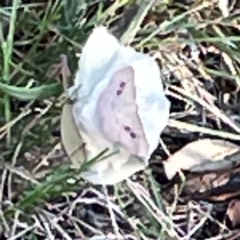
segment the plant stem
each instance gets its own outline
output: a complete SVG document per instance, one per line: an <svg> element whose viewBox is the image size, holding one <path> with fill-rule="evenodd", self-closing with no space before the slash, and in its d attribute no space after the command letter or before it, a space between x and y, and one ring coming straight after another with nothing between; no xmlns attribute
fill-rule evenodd
<svg viewBox="0 0 240 240"><path fill-rule="evenodd" d="M12 57L13 47L13 43L15 28L15 26L17 14L18 5L20 0L14 0L11 15L9 29L7 39L7 41L3 41L2 45L3 55L3 79L6 83L10 84L10 66ZM9 95L5 94L4 98L5 110L5 118L7 124L11 119L10 100L10 99ZM9 126L7 129L7 147L11 146L10 145L11 139L11 130Z"/></svg>

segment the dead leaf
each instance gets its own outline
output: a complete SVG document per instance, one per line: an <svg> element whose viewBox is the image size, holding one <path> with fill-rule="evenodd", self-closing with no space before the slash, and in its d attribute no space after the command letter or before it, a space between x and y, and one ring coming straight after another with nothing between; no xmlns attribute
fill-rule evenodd
<svg viewBox="0 0 240 240"><path fill-rule="evenodd" d="M183 198L186 200L198 200L214 202L221 202L228 201L236 197L239 197L240 195L240 189L239 184L236 179L234 180L230 180L225 184L218 187L215 187L207 189L205 192L196 192L188 195Z"/></svg>
<svg viewBox="0 0 240 240"><path fill-rule="evenodd" d="M182 191L184 194L191 195L195 194L200 193L200 194L226 184L229 180L230 176L229 178L230 172L223 174L212 173L206 174L201 174L201 176L196 175L195 177L187 179L184 185L184 187Z"/></svg>
<svg viewBox="0 0 240 240"><path fill-rule="evenodd" d="M240 224L240 199L235 199L233 200L229 203L227 211L227 215L229 218L231 222L232 226L233 227L234 227Z"/></svg>
<svg viewBox="0 0 240 240"><path fill-rule="evenodd" d="M237 157L231 159L226 157L233 154L240 150L240 147L228 141L222 140L201 139L190 143L181 149L171 156L163 163L165 172L169 180L173 178L179 171L184 170L190 171L192 173L204 173L208 172L219 171L227 169L231 169L239 164L240 164L240 158L235 158Z"/></svg>
<svg viewBox="0 0 240 240"><path fill-rule="evenodd" d="M70 158L74 167L79 168L79 167L85 160L85 153L82 139L76 126L73 118L72 109L72 104L68 103L66 103L63 107L61 118L61 136L62 142L66 152Z"/></svg>
<svg viewBox="0 0 240 240"><path fill-rule="evenodd" d="M195 200L199 201L199 200L211 202L220 202L229 201L234 198L240 197L240 165L232 169L223 171L207 173L194 173L186 174L185 177L186 177L184 182L180 181L175 183L174 188L170 186L162 192L167 201L172 202L174 201L176 195L176 191L178 192L177 194L183 201Z"/></svg>

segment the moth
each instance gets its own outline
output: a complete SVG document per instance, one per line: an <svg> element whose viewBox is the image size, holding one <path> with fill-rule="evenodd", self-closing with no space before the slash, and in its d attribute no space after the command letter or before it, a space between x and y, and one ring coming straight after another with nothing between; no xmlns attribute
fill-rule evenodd
<svg viewBox="0 0 240 240"><path fill-rule="evenodd" d="M93 158L105 149L118 150L118 154L112 155L102 161L94 163L91 167L81 174L83 178L95 184L102 184L113 185L129 177L133 174L145 168L148 164L151 155L158 145L159 138L168 121L169 115L170 104L164 93L162 81L158 65L154 59L148 55L136 51L131 47L122 45L113 35L109 33L106 27L100 26L94 29L85 44L79 61L79 67L74 80L74 84L69 90L69 97L75 91L73 105L68 108L69 116L65 116L64 122L75 127L68 126L72 135L63 126L64 132L64 139L63 143L66 149L76 149L78 139L84 147L84 154L79 153L74 155L74 157L69 156L75 167L78 167ZM73 140L73 136L77 136ZM76 130L78 135L75 134Z"/></svg>

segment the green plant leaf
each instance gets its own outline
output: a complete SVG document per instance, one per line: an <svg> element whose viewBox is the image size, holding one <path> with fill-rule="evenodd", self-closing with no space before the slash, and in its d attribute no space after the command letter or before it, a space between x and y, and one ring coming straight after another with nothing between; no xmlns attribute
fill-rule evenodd
<svg viewBox="0 0 240 240"><path fill-rule="evenodd" d="M37 87L30 88L24 87L19 87L11 85L10 85L0 82L0 89L5 93L11 96L21 100L29 100L42 99L47 98L52 96L56 96L62 92L63 91L62 86L60 83L56 83L45 85L44 85Z"/></svg>

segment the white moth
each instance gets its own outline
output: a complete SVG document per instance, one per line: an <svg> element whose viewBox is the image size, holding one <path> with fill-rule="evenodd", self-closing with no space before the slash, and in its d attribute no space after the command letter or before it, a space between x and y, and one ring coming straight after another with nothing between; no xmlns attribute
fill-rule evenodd
<svg viewBox="0 0 240 240"><path fill-rule="evenodd" d="M95 184L112 185L126 179L137 171L142 170L147 166L151 154L157 148L160 135L163 130L166 126L168 121L170 104L164 94L162 83L158 66L154 59L147 55L137 52L132 48L121 45L115 37L108 32L106 28L101 26L94 29L87 41L83 49L82 55L79 61L79 69L75 77L74 86L69 89L69 96L75 92L74 98L75 100L71 110L78 133L85 144L86 159L91 159L108 147L112 151L118 149L119 153L113 155L105 160L95 163L92 167L82 174L82 177ZM73 162L77 168L85 160L76 158Z"/></svg>

